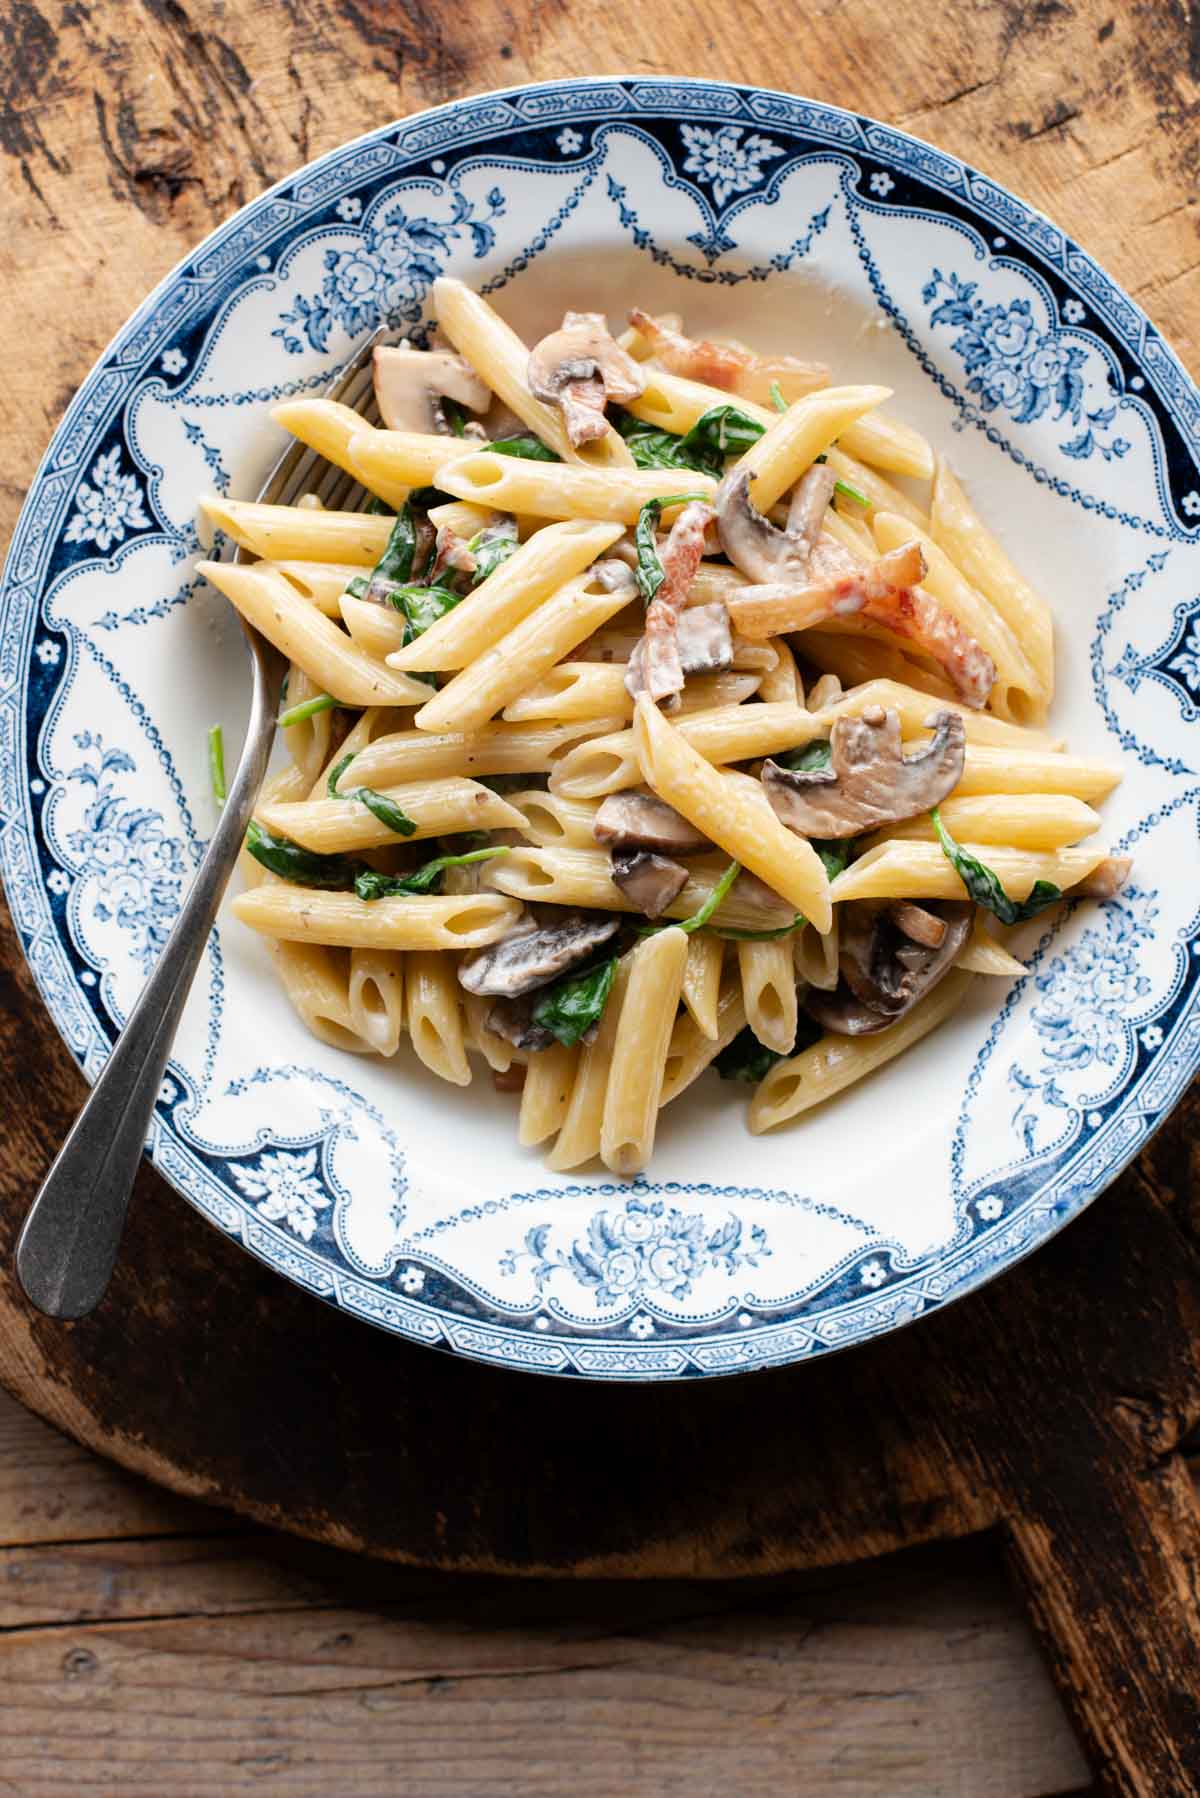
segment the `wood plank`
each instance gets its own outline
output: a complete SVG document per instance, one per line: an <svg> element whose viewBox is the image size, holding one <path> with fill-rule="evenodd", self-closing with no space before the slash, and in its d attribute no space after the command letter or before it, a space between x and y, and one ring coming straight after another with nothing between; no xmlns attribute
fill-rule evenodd
<svg viewBox="0 0 1200 1798"><path fill-rule="evenodd" d="M224 1542L113 1548L106 1580L100 1548L23 1552L19 1604L27 1615L60 1613L63 1567L73 1566L103 1622L24 1625L0 1633L0 1736L5 1742L4 1776L27 1798L83 1789L160 1795L168 1763L172 1798L255 1790L265 1778L288 1798L325 1798L331 1779L358 1798L409 1790L425 1798L562 1793L566 1776L582 1798L623 1789L642 1795L735 1791L743 1798L773 1798L779 1790L840 1798L1034 1797L1079 1787L1087 1773L1032 1644L988 1551L935 1551L825 1576L749 1582L556 1585L442 1578L361 1564L348 1577L357 1596L378 1588L369 1610L337 1602L347 1561L290 1544L280 1556L242 1563L245 1588L267 1607L235 1616L161 1614L226 1604L239 1550ZM0 1579L11 1606L11 1571Z"/></svg>

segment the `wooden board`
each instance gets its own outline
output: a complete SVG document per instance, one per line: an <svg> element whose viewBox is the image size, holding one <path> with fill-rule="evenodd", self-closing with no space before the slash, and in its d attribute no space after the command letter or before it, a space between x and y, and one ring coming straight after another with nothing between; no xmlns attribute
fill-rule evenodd
<svg viewBox="0 0 1200 1798"><path fill-rule="evenodd" d="M81 1439L173 1487L324 1540L404 1561L471 1570L717 1578L823 1565L996 1527L1079 1730L1113 1791L1162 1795L1200 1787L1197 1504L1177 1448L1200 1414L1200 1256L1188 1207L1189 1151L1200 1103L1184 1106L1114 1193L1041 1255L973 1300L879 1346L824 1364L685 1388L614 1390L534 1381L413 1350L323 1309L258 1268L145 1171L139 1183L126 1255L107 1306L93 1319L64 1329L30 1317L7 1275L18 1218L83 1092L8 938L1 951L0 1054L8 1077L0 1168L0 1373L14 1393ZM1019 0L968 11L945 0L924 9L921 33L897 31L885 0L813 5L781 39L777 16L744 4L732 22L688 0L516 8L484 0L465 18L444 0L415 11L373 0L182 6L178 0L44 5L0 0L0 176L7 205L0 268L13 317L37 322L2 343L0 504L10 525L30 471L85 368L143 291L233 206L304 159L381 120L472 89L607 67L769 81L888 117L983 166L1042 206L1116 272L1194 363L1200 267L1195 228L1200 42L1183 9Z"/></svg>

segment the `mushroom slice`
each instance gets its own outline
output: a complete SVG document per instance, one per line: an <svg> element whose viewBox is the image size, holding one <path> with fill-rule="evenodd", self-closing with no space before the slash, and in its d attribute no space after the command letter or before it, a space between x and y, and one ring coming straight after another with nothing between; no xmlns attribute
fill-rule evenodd
<svg viewBox="0 0 1200 1798"><path fill-rule="evenodd" d="M605 406L610 401L623 402L637 397L645 390L645 378L635 361L612 339L602 314L565 312L561 329L542 339L531 352L527 366L527 382L534 397L560 408L568 437L575 448L606 434Z"/></svg>
<svg viewBox="0 0 1200 1798"><path fill-rule="evenodd" d="M631 568L623 559L609 557L593 563L591 571L593 581L606 591L626 593L631 600L637 596L637 583Z"/></svg>
<svg viewBox="0 0 1200 1798"><path fill-rule="evenodd" d="M408 343L392 346L377 346L373 353L374 394L387 429L420 433L447 432L448 428L441 403L447 397L474 412L483 412L491 405L491 392L463 359L449 350L417 351Z"/></svg>
<svg viewBox="0 0 1200 1798"><path fill-rule="evenodd" d="M657 702L680 693L684 684L684 671L677 635L678 622L703 552L705 535L715 516L713 508L702 502L691 502L681 510L658 556L665 576L647 609L644 634L630 658L625 681L626 688L635 698L645 691Z"/></svg>
<svg viewBox="0 0 1200 1798"><path fill-rule="evenodd" d="M897 929L913 943L928 948L938 949L944 940L946 929L945 921L930 911L910 901L894 901L890 907L890 916Z"/></svg>
<svg viewBox="0 0 1200 1798"><path fill-rule="evenodd" d="M753 582L803 584L808 578L812 553L821 533L821 522L834 489L835 476L826 464L814 464L797 484L789 508L786 528L780 529L759 512L750 499L751 473L734 468L722 481L716 497L717 525L723 550L736 567Z"/></svg>
<svg viewBox="0 0 1200 1798"><path fill-rule="evenodd" d="M689 877L685 867L669 858L647 850L613 848L610 859L613 882L646 917L653 919L658 917L682 891Z"/></svg>
<svg viewBox="0 0 1200 1798"><path fill-rule="evenodd" d="M485 1026L488 1032L510 1043L516 1048L534 1052L541 1051L551 1046L555 1039L551 1031L533 1022L532 1013L534 1000L532 991L519 997L499 998L486 1013Z"/></svg>
<svg viewBox="0 0 1200 1798"><path fill-rule="evenodd" d="M803 1001L807 1012L823 1027L839 1034L864 1035L887 1028L930 992L949 971L970 933L974 909L970 902L946 902L925 914L943 925L941 940L936 947L919 945L898 926L891 902L858 901L839 906L839 984L832 994L811 989Z"/></svg>
<svg viewBox="0 0 1200 1798"><path fill-rule="evenodd" d="M720 600L685 609L678 615L675 631L676 643L683 676L727 671L733 667L733 644L728 609L724 602Z"/></svg>
<svg viewBox="0 0 1200 1798"><path fill-rule="evenodd" d="M741 345L688 338L666 318L657 318L633 307L628 318L648 344L657 363L667 371L726 390L765 406L772 405L771 385L778 383L789 403L829 383L829 371L823 364L806 362L790 356L761 356Z"/></svg>
<svg viewBox="0 0 1200 1798"><path fill-rule="evenodd" d="M1085 878L1069 889L1069 897L1110 899L1125 885L1132 868L1132 858L1128 856L1109 856L1105 857Z"/></svg>
<svg viewBox="0 0 1200 1798"><path fill-rule="evenodd" d="M826 768L793 771L768 758L763 764L762 783L774 812L786 826L805 837L844 839L884 824L905 821L935 807L961 780L965 757L965 726L959 712L940 711L925 722L934 733L930 741L907 758L902 753L900 718L897 710L871 706L859 716L836 719L830 737L831 761Z"/></svg>
<svg viewBox="0 0 1200 1798"><path fill-rule="evenodd" d="M568 912L551 925L511 934L465 958L458 968L458 980L466 990L478 995L513 998L549 984L572 968L588 960L594 951L618 932L619 919L581 912Z"/></svg>
<svg viewBox="0 0 1200 1798"><path fill-rule="evenodd" d="M593 823L593 834L597 842L614 849L649 851L669 856L677 856L701 853L712 848L711 842L668 804L650 792L633 789L611 794L601 803Z"/></svg>

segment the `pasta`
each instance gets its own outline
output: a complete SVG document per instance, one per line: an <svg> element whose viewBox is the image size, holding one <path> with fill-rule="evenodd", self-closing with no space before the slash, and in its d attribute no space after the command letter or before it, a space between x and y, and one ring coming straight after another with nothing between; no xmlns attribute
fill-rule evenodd
<svg viewBox="0 0 1200 1798"><path fill-rule="evenodd" d="M685 336L683 320L639 312L618 338L598 312L575 312L532 347L461 281L434 282L439 348L374 350L380 429L342 403L303 397L274 408L276 422L375 496L363 511L325 509L318 490L287 506L205 497L206 517L240 552L198 568L290 662L281 736L288 763L264 783L243 852L234 916L263 937L295 1014L328 1049L376 1055L464 1087L482 1065L502 1091L519 1092L517 1140L563 1174L596 1162L625 1177L649 1165L662 1109L710 1071L750 1087L750 1132L787 1125L912 1048L953 1014L975 978L1022 978L1018 926L1064 896L1118 885L1130 865L1105 847L1100 810L1120 770L1067 748L1045 723L1054 697L1053 623L1047 606L976 513L950 468L921 434L884 410L889 388L835 382L820 362Z"/></svg>

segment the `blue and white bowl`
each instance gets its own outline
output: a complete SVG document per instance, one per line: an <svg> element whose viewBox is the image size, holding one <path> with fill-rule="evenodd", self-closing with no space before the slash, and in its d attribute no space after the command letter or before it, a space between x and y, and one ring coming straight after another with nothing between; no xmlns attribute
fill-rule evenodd
<svg viewBox="0 0 1200 1798"><path fill-rule="evenodd" d="M197 494L253 495L281 444L268 407L320 387L373 326L420 327L433 278L448 271L483 289L531 340L570 306L682 310L690 327L820 356L845 380L889 383L895 409L944 447L984 513L1056 608L1060 687L1053 720L1072 748L1120 759L1127 777L1105 809L1110 842L1135 856L1133 881L1106 905L1059 909L1025 928L1030 977L1010 987L980 979L958 1018L891 1067L789 1131L754 1139L744 1129L744 1091L707 1078L665 1114L649 1178L554 1177L515 1142L513 1102L480 1076L468 1093L439 1084L404 1051L394 1064L353 1059L312 1041L291 1013L258 939L225 924L213 936L158 1103L151 1154L161 1172L223 1231L316 1295L409 1339L520 1368L617 1380L712 1375L812 1356L886 1332L994 1276L1047 1238L1102 1190L1173 1104L1200 1058L1197 809L1200 798L1200 405L1192 382L1136 305L1050 222L955 159L868 119L782 94L698 82L606 79L542 85L468 100L374 132L281 183L217 230L136 312L80 389L34 482L11 549L0 606L0 852L10 905L46 1004L74 1055L94 1077L164 941L214 818L204 755L209 724L239 742L248 686L240 634L217 595L194 588Z"/></svg>

